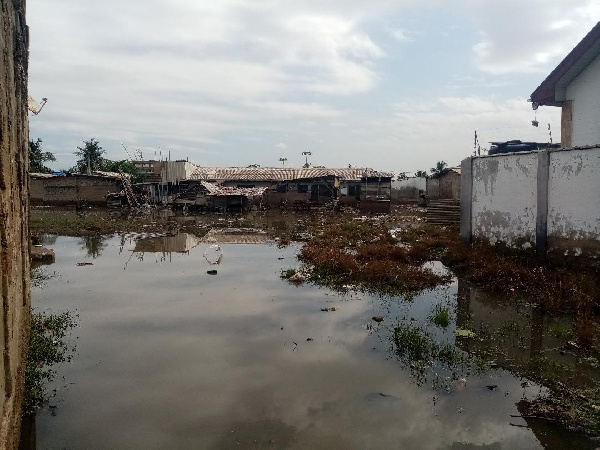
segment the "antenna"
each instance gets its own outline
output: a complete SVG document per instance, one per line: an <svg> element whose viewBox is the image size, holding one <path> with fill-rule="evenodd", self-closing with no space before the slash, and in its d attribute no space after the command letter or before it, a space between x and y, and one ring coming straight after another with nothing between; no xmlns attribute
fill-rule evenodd
<svg viewBox="0 0 600 450"><path fill-rule="evenodd" d="M47 98L42 98L42 101L39 105L34 98L30 96L28 96L28 108L34 115L38 115L41 111L48 100Z"/></svg>
<svg viewBox="0 0 600 450"><path fill-rule="evenodd" d="M125 146L123 142L120 142L120 143L124 149L126 155L128 160L130 161L132 160L131 156L128 151L126 146Z"/></svg>

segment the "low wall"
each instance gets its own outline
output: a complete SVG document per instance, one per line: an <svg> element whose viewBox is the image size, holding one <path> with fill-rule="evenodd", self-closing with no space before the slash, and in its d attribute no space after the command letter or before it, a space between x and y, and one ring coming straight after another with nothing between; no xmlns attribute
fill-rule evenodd
<svg viewBox="0 0 600 450"><path fill-rule="evenodd" d="M64 177L38 177L32 176L30 180L30 200L33 205L51 205L72 204L81 199L85 200L90 204L95 204L104 205L106 202L106 196L108 192L114 193L119 191L123 188L120 179L82 175L75 175Z"/></svg>
<svg viewBox="0 0 600 450"><path fill-rule="evenodd" d="M475 238L483 238L493 243L502 242L515 247L536 247L539 252L551 251L566 254L600 254L600 155L600 148L582 148L565 150L549 150L468 158L462 162L461 211L461 236L464 242Z"/></svg>

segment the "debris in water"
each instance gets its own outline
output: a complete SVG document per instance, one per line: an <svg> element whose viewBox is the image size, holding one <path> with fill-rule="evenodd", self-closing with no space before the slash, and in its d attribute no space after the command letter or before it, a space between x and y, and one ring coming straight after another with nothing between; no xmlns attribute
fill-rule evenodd
<svg viewBox="0 0 600 450"><path fill-rule="evenodd" d="M89 262L79 262L75 264L78 266L89 266L94 264L90 262Z"/></svg>
<svg viewBox="0 0 600 450"><path fill-rule="evenodd" d="M497 389L499 387L496 385L486 385L486 388L489 390L493 391Z"/></svg>
<svg viewBox="0 0 600 450"><path fill-rule="evenodd" d="M334 307L330 307L332 308L321 308L321 311L326 312L332 311L336 311L336 308Z"/></svg>
<svg viewBox="0 0 600 450"><path fill-rule="evenodd" d="M305 340L308 342L313 341L313 338L310 338L310 337Z"/></svg>
<svg viewBox="0 0 600 450"><path fill-rule="evenodd" d="M223 259L223 255L221 247L217 244L213 244L207 248L203 255L209 264L214 265L219 265Z"/></svg>
<svg viewBox="0 0 600 450"><path fill-rule="evenodd" d="M385 319L381 316L374 316L373 318L372 316L372 320L378 323L382 322Z"/></svg>
<svg viewBox="0 0 600 450"><path fill-rule="evenodd" d="M474 332L470 330L457 328L455 331L455 335L458 337L461 337L472 338L476 336Z"/></svg>
<svg viewBox="0 0 600 450"><path fill-rule="evenodd" d="M217 275L217 270L209 270L208 269L207 274L212 275Z"/></svg>

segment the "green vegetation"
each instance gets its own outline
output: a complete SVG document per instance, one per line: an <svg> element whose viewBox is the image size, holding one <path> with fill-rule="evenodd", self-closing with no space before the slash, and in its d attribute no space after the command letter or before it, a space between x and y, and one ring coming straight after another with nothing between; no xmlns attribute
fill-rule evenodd
<svg viewBox="0 0 600 450"><path fill-rule="evenodd" d="M282 269L280 277L284 279L289 279L296 274L297 270L292 268L287 268L289 269Z"/></svg>
<svg viewBox="0 0 600 450"><path fill-rule="evenodd" d="M74 347L69 345L66 339L69 332L76 324L70 313L66 312L61 314L32 313L25 378L25 389L22 407L22 415L30 415L35 413L39 407L50 399L46 389L46 383L52 381L57 372L52 368L58 363L70 361Z"/></svg>
<svg viewBox="0 0 600 450"><path fill-rule="evenodd" d="M73 172L80 173L86 173L88 170L93 171L101 170L105 152L98 141L94 138L87 141L83 141L83 147L77 147L75 154L78 158L76 164L72 169Z"/></svg>
<svg viewBox="0 0 600 450"><path fill-rule="evenodd" d="M441 367L450 371L453 380L472 372L481 372L488 369L487 365L480 357L464 352L451 343L438 343L428 331L412 324L401 323L394 328L393 341L395 345L395 352L401 361L410 367L411 373L416 379L417 384L421 385L427 382L429 376L439 377L438 371ZM437 368L435 374L432 368Z"/></svg>
<svg viewBox="0 0 600 450"><path fill-rule="evenodd" d="M436 304L433 309L429 316L430 322L438 327L445 328L449 326L451 321L450 310L446 305Z"/></svg>
<svg viewBox="0 0 600 450"><path fill-rule="evenodd" d="M78 214L74 211L40 210L32 210L30 218L30 229L32 234L40 234L44 233L74 236L85 236L97 234L113 234L117 232L167 232L173 230L180 226L175 222L169 221L154 220L150 217L138 215L125 215L120 212L92 211L84 215Z"/></svg>
<svg viewBox="0 0 600 450"><path fill-rule="evenodd" d="M36 141L29 140L29 172L36 173L51 173L52 171L50 168L46 167L44 163L51 161L56 161L54 154L50 152L44 152L42 148L42 140L38 138Z"/></svg>

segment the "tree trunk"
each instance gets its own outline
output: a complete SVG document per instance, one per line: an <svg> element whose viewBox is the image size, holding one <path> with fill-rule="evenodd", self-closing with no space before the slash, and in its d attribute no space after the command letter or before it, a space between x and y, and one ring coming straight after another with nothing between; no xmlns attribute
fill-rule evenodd
<svg viewBox="0 0 600 450"><path fill-rule="evenodd" d="M2 303L0 314L0 334L4 347L3 356L0 360L0 388L3 400L0 422L0 447L5 448L17 448L19 439L20 409L24 384L25 362L29 332L30 314L30 302L29 229L28 225L29 207L28 193L29 189L28 167L28 95L27 91L28 71L28 29L25 22L25 0L0 0L0 206L0 292Z"/></svg>

